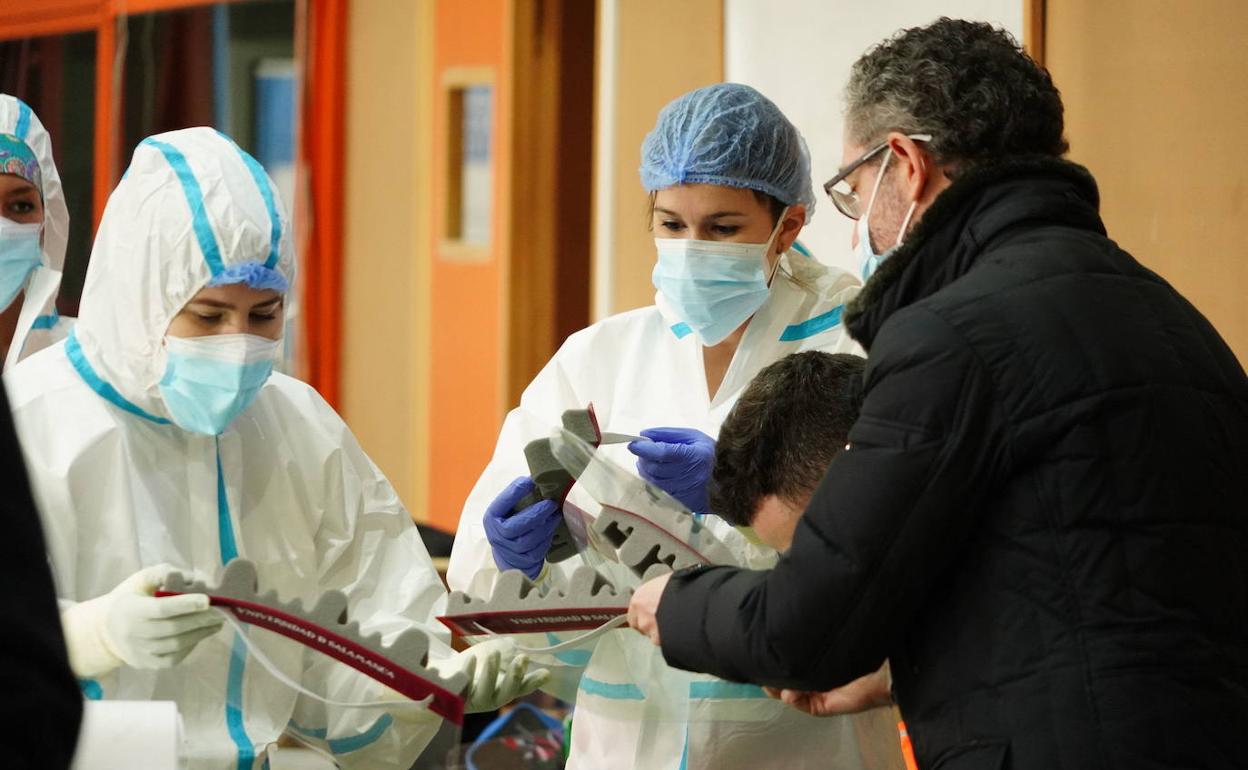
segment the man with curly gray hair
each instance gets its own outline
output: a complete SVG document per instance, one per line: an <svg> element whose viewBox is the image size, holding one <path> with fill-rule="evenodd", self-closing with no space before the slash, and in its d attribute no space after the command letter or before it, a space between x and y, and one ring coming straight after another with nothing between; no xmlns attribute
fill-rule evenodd
<svg viewBox="0 0 1248 770"><path fill-rule="evenodd" d="M1044 770L1243 767L1242 744L1248 722L1248 377L1223 339L1188 301L1109 239L1098 213L1098 189L1088 170L1064 160L1062 101L1047 72L1024 54L1011 36L986 24L945 19L902 32L867 52L854 66L847 91L845 165L824 187L841 213L855 220L866 285L844 314L849 331L868 351L861 414L800 518L788 553L770 572L714 567L682 571L639 587L632 600L629 623L656 641L671 665L780 689L785 701L812 713L834 713L844 699L835 690L891 661L894 693L922 768Z"/></svg>

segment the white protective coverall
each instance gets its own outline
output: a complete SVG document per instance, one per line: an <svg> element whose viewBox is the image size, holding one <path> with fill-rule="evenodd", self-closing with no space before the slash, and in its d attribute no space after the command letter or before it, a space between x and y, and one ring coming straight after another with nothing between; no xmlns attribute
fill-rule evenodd
<svg viewBox="0 0 1248 770"><path fill-rule="evenodd" d="M750 322L716 396L708 396L701 343L656 295L656 305L613 316L571 336L526 389L519 406L507 415L492 459L472 491L462 512L448 574L450 588L486 598L498 573L482 523L484 510L512 479L528 474L522 448L533 439L548 437L565 410L593 405L602 430L632 434L657 426L692 427L714 436L743 389L764 366L803 350L862 353L839 323L843 307L858 291L858 279L791 250L784 257L766 301ZM551 693L575 700L570 767L586 770L645 768L649 770L759 768L863 768L853 718L813 718L765 696L762 689L668 668L658 648L633 630L608 631L591 650L572 650L555 656L566 666L552 669ZM709 515L702 520L747 563L759 569L775 564L776 552L750 544L724 520ZM626 467L635 468L636 460L621 444L600 450ZM896 736L890 712L879 709L860 718L888 720L883 733ZM550 580L567 574L581 559L577 556L551 569ZM548 635L550 643L576 635Z"/></svg>
<svg viewBox="0 0 1248 770"><path fill-rule="evenodd" d="M40 166L44 212L42 251L42 264L31 273L24 288L24 299L16 330L4 363L4 369L8 370L20 360L64 338L72 326L72 320L58 315L56 304L69 234L69 216L59 175L53 159L51 138L37 117L26 103L10 95L0 93L0 133L15 135L32 149Z"/></svg>
<svg viewBox="0 0 1248 770"><path fill-rule="evenodd" d="M406 509L339 416L309 385L274 372L253 403L218 438L187 432L170 423L157 386L166 364L161 341L172 318L214 275L239 263L266 262L291 281L295 266L288 221L266 173L227 138L202 127L149 138L136 149L129 170L108 202L89 267L78 326L68 339L25 360L5 377L63 604L101 596L143 567L165 563L198 576L216 578L225 562L236 556L256 562L261 588L309 604L329 588L346 592L351 616L387 640L414 625L433 631L432 657L450 656L442 627L431 619L443 609L445 591ZM227 625L172 669L156 672L123 668L81 685L89 698L175 700L184 720L192 768L260 768L269 745L288 729L315 737L347 768L408 768L439 728L439 718L396 718L382 711L327 707L290 690L247 655L241 639ZM336 701L359 702L385 698L381 687L344 665L271 633L253 629L248 634L289 677Z"/></svg>

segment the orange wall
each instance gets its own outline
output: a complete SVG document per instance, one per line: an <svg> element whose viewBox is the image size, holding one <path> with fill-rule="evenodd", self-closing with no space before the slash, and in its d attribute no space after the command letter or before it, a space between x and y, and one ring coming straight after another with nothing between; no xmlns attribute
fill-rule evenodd
<svg viewBox="0 0 1248 770"><path fill-rule="evenodd" d="M654 293L651 278L655 257L652 232L647 228L646 211L647 197L639 181L640 147L645 136L653 127L662 107L683 93L721 81L724 75L724 0L600 0L602 28L599 37L597 132L609 131L610 146L599 143L595 160L597 195L595 262L596 300L593 314L597 318L653 303Z"/></svg>
<svg viewBox="0 0 1248 770"><path fill-rule="evenodd" d="M503 413L504 310L503 267L507 256L503 241L506 231L507 188L509 103L506 34L509 5L508 0L437 0L434 14L433 107L432 270L432 362L429 421L431 458L428 521L453 532L465 498L491 455ZM459 257L444 247L447 137L444 77L456 68L490 68L494 74L493 135L494 195L491 249L482 259Z"/></svg>
<svg viewBox="0 0 1248 770"><path fill-rule="evenodd" d="M106 15L107 7L103 0L3 0L0 4L0 39L7 39L48 35L87 30L97 26Z"/></svg>
<svg viewBox="0 0 1248 770"><path fill-rule="evenodd" d="M430 46L428 3L397 4L390 0L350 0L347 28L346 155L343 178L344 212L340 410L365 450L385 473L414 517L422 522L427 514L427 424L423 423L428 411L429 312L427 185L423 172L429 165L427 88Z"/></svg>
<svg viewBox="0 0 1248 770"><path fill-rule="evenodd" d="M1248 166L1239 148L1248 116L1248 6L1240 0L1205 0L1199 3L1176 3L1163 0L1047 0L1045 62L1063 96L1071 159L1088 166L1100 184L1102 212L1109 234L1141 262L1165 278L1207 317L1244 363L1248 363L1248 232L1244 223L1248 208Z"/></svg>

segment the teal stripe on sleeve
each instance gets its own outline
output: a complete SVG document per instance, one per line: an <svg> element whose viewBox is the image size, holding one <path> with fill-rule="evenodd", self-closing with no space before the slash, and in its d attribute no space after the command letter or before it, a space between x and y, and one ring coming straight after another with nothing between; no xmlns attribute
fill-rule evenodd
<svg viewBox="0 0 1248 770"><path fill-rule="evenodd" d="M51 330L56 326L60 319L59 312L54 308L52 313L47 315L41 315L36 317L31 326L32 330Z"/></svg>
<svg viewBox="0 0 1248 770"><path fill-rule="evenodd" d="M97 680L93 679L79 679L78 683L83 696L88 700L99 700L103 699L103 688Z"/></svg>
<svg viewBox="0 0 1248 770"><path fill-rule="evenodd" d="M572 666L583 667L587 666L592 656L592 651L588 650L565 650L554 654L555 658L561 662ZM546 636L548 644L553 645L559 644L562 640L554 634L547 631Z"/></svg>
<svg viewBox="0 0 1248 770"><path fill-rule="evenodd" d="M579 689L586 694L613 700L644 700L644 693L634 684L616 684L599 681L586 676L582 676Z"/></svg>
<svg viewBox="0 0 1248 770"><path fill-rule="evenodd" d="M840 305L827 312L811 318L803 322L787 326L779 338L780 342L790 342L802 340L832 329L840 324L844 306Z"/></svg>
<svg viewBox="0 0 1248 770"><path fill-rule="evenodd" d="M298 724L293 719L288 722L288 727L301 734L310 737L321 739L325 739L327 735L327 728L306 728Z"/></svg>
<svg viewBox="0 0 1248 770"><path fill-rule="evenodd" d="M769 697L760 687L754 685L718 680L696 681L690 683L690 698L695 699L757 699Z"/></svg>
<svg viewBox="0 0 1248 770"><path fill-rule="evenodd" d="M393 724L393 717L388 714L383 714L365 731L359 735L341 738L332 738L327 741L330 751L335 755L353 752L364 748L380 739L388 728Z"/></svg>

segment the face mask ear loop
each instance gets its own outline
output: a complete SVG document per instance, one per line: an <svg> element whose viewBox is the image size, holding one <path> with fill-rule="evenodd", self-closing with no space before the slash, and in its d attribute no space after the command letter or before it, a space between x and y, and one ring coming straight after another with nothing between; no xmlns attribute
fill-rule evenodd
<svg viewBox="0 0 1248 770"><path fill-rule="evenodd" d="M913 201L901 225L895 245L896 246L900 246L907 231L909 224L917 206L917 201Z"/></svg>
<svg viewBox="0 0 1248 770"><path fill-rule="evenodd" d="M881 183L886 173L887 167L892 155L891 149L889 149L882 163L874 185L867 209L862 216L864 220L868 219L873 209Z"/></svg>
<svg viewBox="0 0 1248 770"><path fill-rule="evenodd" d="M917 206L917 199L911 203L911 204L899 230L895 246L900 246L905 236L906 232ZM920 164L925 172L927 167L920 156Z"/></svg>
<svg viewBox="0 0 1248 770"><path fill-rule="evenodd" d="M780 232L790 207L786 206L783 210L768 240L767 245L766 254L770 255L776 239ZM772 264L765 283L770 286L779 267L782 255L777 253L776 258Z"/></svg>
<svg viewBox="0 0 1248 770"><path fill-rule="evenodd" d="M861 216L862 227L864 231L860 237L867 239L866 249L874 255L874 247L870 241L869 218L874 206L883 179L886 173L887 167L892 155L891 149L889 149L883 160L875 182L873 186L871 196L866 210Z"/></svg>

